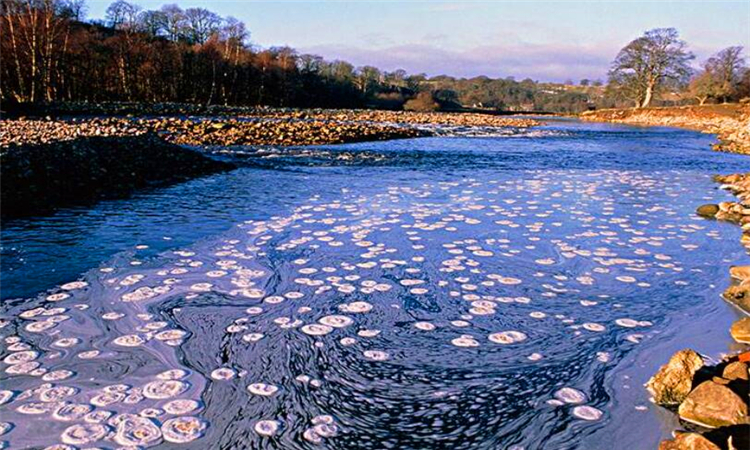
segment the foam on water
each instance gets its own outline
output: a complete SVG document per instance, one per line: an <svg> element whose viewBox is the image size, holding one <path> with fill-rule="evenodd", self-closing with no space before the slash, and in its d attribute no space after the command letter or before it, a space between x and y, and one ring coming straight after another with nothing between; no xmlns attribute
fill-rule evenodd
<svg viewBox="0 0 750 450"><path fill-rule="evenodd" d="M1 330L4 344L0 409L9 446L153 446L164 442L188 448L245 446L255 448L422 448L439 441L446 448L575 448L596 432L610 427L618 387L607 377L627 355L660 340L670 320L664 311L686 308L714 294L706 289L719 262L709 248L728 251L736 245L727 228L692 217L690 202L706 196L707 176L686 170L614 168L477 169L481 164L467 155L468 162L460 167L414 162L423 172L390 168L370 174L370 180L348 172L322 179L321 194L307 188L308 195L262 219L244 219L226 233L144 258L153 245L140 244L134 253L120 254L76 280L67 280L33 298L5 303ZM490 145L493 141L456 138L444 145ZM545 138L569 139L570 131ZM674 292L682 293L678 307L674 303ZM397 167L402 154L389 159ZM337 152L332 148L305 152ZM420 140L430 146L442 141Z"/></svg>

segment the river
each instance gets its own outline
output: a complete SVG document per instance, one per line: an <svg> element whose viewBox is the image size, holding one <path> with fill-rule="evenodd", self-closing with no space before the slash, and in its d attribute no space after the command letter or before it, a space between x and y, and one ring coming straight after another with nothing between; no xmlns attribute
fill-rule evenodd
<svg viewBox="0 0 750 450"><path fill-rule="evenodd" d="M237 161L240 169L176 185L143 191L133 197L62 210L51 216L13 220L2 231L2 372L0 376L0 439L12 448L38 448L63 443L76 447L141 445L161 448L500 449L652 449L678 425L673 414L651 404L642 385L674 351L689 346L714 359L733 348L727 330L738 314L718 296L728 283L727 267L747 261L737 227L695 217L696 205L732 199L711 180L713 174L750 171L747 157L710 152L711 136L678 129L633 127L554 120L530 130L446 129L437 137L294 149L211 149L217 157Z"/></svg>

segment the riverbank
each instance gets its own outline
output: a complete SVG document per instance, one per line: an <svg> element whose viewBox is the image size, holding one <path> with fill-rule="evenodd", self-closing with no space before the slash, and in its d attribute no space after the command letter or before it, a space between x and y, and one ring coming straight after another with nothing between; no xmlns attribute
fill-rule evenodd
<svg viewBox="0 0 750 450"><path fill-rule="evenodd" d="M691 349L680 350L650 379L646 386L656 404L676 411L686 430L676 431L673 439L662 441L658 450L735 450L750 447L750 407L747 400L750 394L750 318L746 316L734 322L728 332L741 350L726 357L715 365L706 364L703 357ZM722 220L740 225L743 230L741 243L750 250L750 173L714 177L716 182L722 183L721 187L732 192L740 201L701 205L697 210L697 214L708 219ZM723 298L745 314L750 316L750 265L742 266L732 266L729 273L733 284L723 293Z"/></svg>
<svg viewBox="0 0 750 450"><path fill-rule="evenodd" d="M534 120L477 114L433 113L351 110L296 110L275 108L237 108L171 104L159 105L104 104L100 105L59 105L54 109L44 110L62 118L0 120L0 159L3 181L2 218L39 213L64 204L71 204L108 196L119 196L147 185L180 181L231 168L229 164L217 162L210 157L181 146L229 146L238 145L283 147L338 144L431 136L435 134L426 125L512 127L523 128L539 124Z"/></svg>
<svg viewBox="0 0 750 450"><path fill-rule="evenodd" d="M131 135L126 134L130 129L109 128L106 135L85 134L96 129L58 126L38 128L36 133L29 132L27 144L13 143L0 148L0 197L2 219L49 212L60 206L87 203L103 198L114 198L126 196L138 189L150 186L170 184L234 168L232 164L214 160L195 151L164 141L153 134L137 130Z"/></svg>
<svg viewBox="0 0 750 450"><path fill-rule="evenodd" d="M57 140L66 140L84 136L105 136L138 135L153 131L168 141L195 146L212 145L301 146L335 144L431 136L435 133L428 126L441 126L523 128L536 126L541 123L533 119L472 113L412 112L407 111L298 109L234 107L169 104L139 105L135 104L106 103L102 104L61 104L39 110L49 114L44 120L23 118L0 121L0 145L45 143Z"/></svg>
<svg viewBox="0 0 750 450"><path fill-rule="evenodd" d="M313 108L306 109L256 106L238 106L168 103L102 102L98 103L76 102L62 102L46 104L25 105L10 112L6 118L16 119L23 116L32 117L68 118L75 117L184 117L188 116L209 117L248 118L270 118L292 120L321 120L341 122L373 122L395 124L474 126L525 127L539 125L538 121L516 117L512 117L512 113L504 112L485 113L469 111L461 112L426 112L364 109L335 109Z"/></svg>
<svg viewBox="0 0 750 450"><path fill-rule="evenodd" d="M608 109L584 112L578 117L582 120L589 121L619 123L638 125L679 127L717 135L719 142L714 146L714 150L744 154L750 154L750 104L721 104L715 105L649 108L627 109Z"/></svg>

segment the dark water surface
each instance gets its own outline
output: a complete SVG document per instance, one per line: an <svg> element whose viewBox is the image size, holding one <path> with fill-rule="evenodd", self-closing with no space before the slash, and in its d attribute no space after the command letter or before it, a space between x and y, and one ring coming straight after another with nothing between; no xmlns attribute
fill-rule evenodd
<svg viewBox="0 0 750 450"><path fill-rule="evenodd" d="M676 426L672 415L650 404L642 385L675 349L690 346L714 358L731 349L726 330L736 314L717 297L728 282L727 267L747 260L734 226L695 218L696 205L731 199L710 180L713 174L750 170L748 158L709 151L711 137L687 131L557 121L533 130L444 129L452 136L288 150L212 149L220 157L240 161L241 169L118 200L9 223L2 231L2 358L0 419L9 429L0 437L12 448L41 448L61 442L79 448L137 445L171 448L617 449L652 448Z"/></svg>

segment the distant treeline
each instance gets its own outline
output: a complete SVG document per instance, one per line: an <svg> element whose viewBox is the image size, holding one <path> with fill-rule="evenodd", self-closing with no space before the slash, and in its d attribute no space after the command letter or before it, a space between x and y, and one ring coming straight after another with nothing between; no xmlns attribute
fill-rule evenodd
<svg viewBox="0 0 750 450"><path fill-rule="evenodd" d="M601 81L582 80L578 83L540 83L532 80L494 79L483 77L460 79L444 76L428 78L423 74L408 74L403 70L388 72L370 66L356 67L345 61L327 61L318 55L300 54L290 47L259 49L250 44L250 34L241 21L231 17L222 17L204 8L181 8L176 5L166 5L157 10L144 10L135 4L120 0L109 5L105 21L85 21L86 6L83 0L0 0L2 8L0 19L0 95L5 103L88 101L180 102L227 105L260 105L294 107L366 107L425 110L471 108L518 111L578 112L595 107L612 106L624 100L618 91L606 89Z"/></svg>

